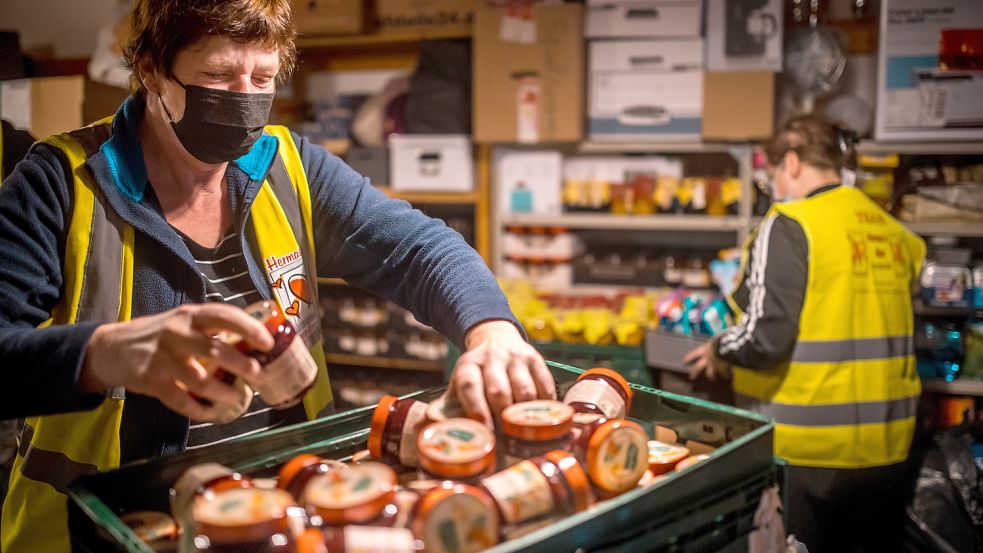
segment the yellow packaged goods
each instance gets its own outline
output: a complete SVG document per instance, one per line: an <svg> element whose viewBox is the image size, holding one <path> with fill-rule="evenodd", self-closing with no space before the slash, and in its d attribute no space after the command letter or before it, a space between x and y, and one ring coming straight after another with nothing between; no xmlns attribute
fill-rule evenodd
<svg viewBox="0 0 983 553"><path fill-rule="evenodd" d="M415 535L421 538L425 544L427 553L473 553L484 550L498 543L501 529L498 512L493 500L484 489L452 482L444 482L442 485L429 491L419 500L412 526Z"/></svg>
<svg viewBox="0 0 983 553"><path fill-rule="evenodd" d="M635 487L648 468L647 459L647 434L638 424L624 419L605 420L602 416L594 413L579 413L575 417L575 438L572 449L574 454L586 469L589 478L599 495L606 498L621 494Z"/></svg>
<svg viewBox="0 0 983 553"><path fill-rule="evenodd" d="M545 400L536 400L513 404L501 412L502 430L504 437L503 443L507 464L513 464L519 461L544 454L557 449L566 449L569 445L571 437L572 418L574 414L574 408L559 401Z"/></svg>
<svg viewBox="0 0 983 553"><path fill-rule="evenodd" d="M400 399L393 396L383 396L373 413L368 441L368 448L373 458L390 463L397 463L407 467L418 467L418 457L416 439L425 425L430 422L427 415L428 404L410 398Z"/></svg>
<svg viewBox="0 0 983 553"><path fill-rule="evenodd" d="M307 529L297 540L296 553L417 553L423 551L423 544L413 536L412 532L403 528L393 528L350 525L341 528L328 527Z"/></svg>
<svg viewBox="0 0 983 553"><path fill-rule="evenodd" d="M352 465L347 470L330 471L325 474L313 477L305 488L304 495L307 510L312 516L316 514L326 525L367 524L383 526L391 525L398 514L395 506L396 484L396 474L391 468L383 464L374 462L366 462Z"/></svg>
<svg viewBox="0 0 983 553"><path fill-rule="evenodd" d="M585 510L593 501L589 481L580 464L570 453L563 451L553 451L544 456L521 462L483 480L481 485L494 499L504 524L516 524L552 515L564 516Z"/></svg>
<svg viewBox="0 0 983 553"><path fill-rule="evenodd" d="M419 436L417 443L420 466L427 474L442 478L450 478L466 482L471 479L479 478L495 470L495 436L486 426L470 419L456 418L430 424Z"/></svg>
<svg viewBox="0 0 983 553"><path fill-rule="evenodd" d="M291 494L298 502L304 502L304 491L310 480L316 476L325 474L334 470L346 470L348 466L337 461L328 460L309 454L301 454L283 465L279 473L276 487L284 490Z"/></svg>
<svg viewBox="0 0 983 553"><path fill-rule="evenodd" d="M649 470L656 476L670 472L682 461L691 455L689 449L681 446L671 445L655 440L648 441L648 460Z"/></svg>
<svg viewBox="0 0 983 553"><path fill-rule="evenodd" d="M247 551L261 553L286 553L293 550L294 540L290 525L290 509L297 506L291 496L283 490L265 490L254 488L237 488L219 492L210 500L196 503L193 510L193 517L198 526L198 532L194 539L195 548L202 553L230 553Z"/></svg>
<svg viewBox="0 0 983 553"><path fill-rule="evenodd" d="M624 418L630 410L633 392L627 380L620 374L613 370L601 367L597 367L588 370L581 374L565 395L563 401L572 407L575 411L585 413L597 413L602 415L606 418Z"/></svg>

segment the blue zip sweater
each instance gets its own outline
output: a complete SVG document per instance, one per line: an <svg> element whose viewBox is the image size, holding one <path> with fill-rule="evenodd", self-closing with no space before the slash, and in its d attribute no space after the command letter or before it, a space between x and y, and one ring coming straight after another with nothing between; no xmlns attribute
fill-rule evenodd
<svg viewBox="0 0 983 553"><path fill-rule="evenodd" d="M391 200L328 151L294 134L310 185L318 275L340 278L396 302L461 346L466 330L483 321L501 319L516 322L500 289L479 255L440 220L429 218L403 201ZM0 419L94 408L103 396L79 393L76 383L85 347L98 322L38 328L61 298L63 258L72 209L72 187L67 159L59 149L39 142L0 187L0 368L4 383L0 390ZM194 261L183 241L166 221L151 194L146 194L148 183L138 131L145 104L131 97L122 105L113 122L112 135L86 162L113 210L136 230L133 317L155 314L186 303L204 302L204 287ZM128 393L121 428L122 461L177 452L184 448L189 422L150 397ZM248 154L228 165L227 176L233 213L251 277L263 298L272 297L263 270L247 213L277 152L277 138L264 135Z"/></svg>

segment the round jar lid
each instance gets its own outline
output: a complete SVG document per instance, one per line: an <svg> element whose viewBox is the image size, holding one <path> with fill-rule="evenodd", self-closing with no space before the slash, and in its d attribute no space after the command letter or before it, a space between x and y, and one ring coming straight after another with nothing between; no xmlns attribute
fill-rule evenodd
<svg viewBox="0 0 983 553"><path fill-rule="evenodd" d="M500 532L500 523L495 504L491 497L482 489L460 483L445 481L441 485L424 494L417 505L417 514L412 524L414 533L422 539L428 553L471 553L481 551L498 544Z"/></svg>
<svg viewBox="0 0 983 553"><path fill-rule="evenodd" d="M621 419L614 419L602 423L593 433L587 447L586 464L591 481L599 488L605 492L613 494L619 494L636 487L648 467L648 437L644 430L636 423Z"/></svg>
<svg viewBox="0 0 983 553"><path fill-rule="evenodd" d="M593 496L588 478L581 465L571 453L561 450L555 450L546 454L545 458L556 465L563 475L572 493L576 513L585 510L593 503Z"/></svg>
<svg viewBox="0 0 983 553"><path fill-rule="evenodd" d="M693 456L684 459L677 463L674 469L676 472L680 472L705 460L710 458L710 456L705 454Z"/></svg>
<svg viewBox="0 0 983 553"><path fill-rule="evenodd" d="M165 513L154 511L141 511L124 514L120 517L121 521L131 529L141 541L149 544L158 541L175 540L178 535L178 528L174 520Z"/></svg>
<svg viewBox="0 0 983 553"><path fill-rule="evenodd" d="M313 477L304 490L304 501L317 512L327 523L339 524L365 522L378 516L386 506L392 503L395 497L397 475L389 466L372 461L356 465L352 465L346 470L333 471Z"/></svg>
<svg viewBox="0 0 983 553"><path fill-rule="evenodd" d="M385 429L387 423L392 414L394 406L398 398L394 396L386 395L380 399L373 413L370 425L370 431L368 439L368 449L372 457L376 459L383 459L382 454Z"/></svg>
<svg viewBox="0 0 983 553"><path fill-rule="evenodd" d="M574 412L573 408L559 401L549 400L535 400L513 404L502 411L502 430L507 436L530 441L545 441L560 438L569 433L572 423Z"/></svg>
<svg viewBox="0 0 983 553"><path fill-rule="evenodd" d="M602 367L596 367L587 370L578 377L578 380L581 380L592 375L603 375L617 382L625 393L627 399L626 404L626 411L630 410L630 406L633 395L633 391L628 381L621 374L614 370Z"/></svg>
<svg viewBox="0 0 983 553"><path fill-rule="evenodd" d="M648 443L648 462L649 468L655 476L666 473L672 470L678 463L686 458L690 455L690 450L685 447L668 444L655 440L650 440Z"/></svg>
<svg viewBox="0 0 983 553"><path fill-rule="evenodd" d="M476 421L464 418L453 418L449 420L432 423L418 436L418 448L420 459L420 466L429 473L448 478L468 477L484 473L494 465L495 436L487 427Z"/></svg>
<svg viewBox="0 0 983 553"><path fill-rule="evenodd" d="M195 502L193 509L193 519L198 522L200 533L208 536L211 540L226 543L244 541L253 541L263 539L285 528L287 524L288 509L297 505L290 494L282 490L266 490L255 488L237 488L216 493L212 499Z"/></svg>

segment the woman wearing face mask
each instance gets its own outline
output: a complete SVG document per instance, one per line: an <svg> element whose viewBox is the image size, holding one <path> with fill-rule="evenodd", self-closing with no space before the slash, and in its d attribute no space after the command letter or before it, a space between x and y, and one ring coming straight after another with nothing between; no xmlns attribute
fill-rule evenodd
<svg viewBox="0 0 983 553"><path fill-rule="evenodd" d="M469 415L490 423L493 413L516 401L554 397L554 383L541 357L523 338L505 299L480 257L453 231L402 202L390 200L333 155L284 128L266 125L274 93L289 77L296 58L289 0L138 0L125 57L133 73L134 93L112 118L38 143L0 189L0 345L4 382L0 390L0 418L44 414L27 420L0 528L3 552L68 551L65 489L79 475L113 468L124 462L174 453L331 413L331 391L323 358L316 290L316 276L338 277L397 302L463 347L449 387ZM268 352L275 344L265 328L240 308L261 299L275 300L289 314L318 366L317 380L298 406L273 411L255 398L247 415L228 425L203 424L215 414L209 405L236 401L236 389L210 374L216 365L252 384L260 374L259 363L213 337L224 330L237 334L254 348Z"/></svg>
<svg viewBox="0 0 983 553"><path fill-rule="evenodd" d="M774 453L790 462L786 489L789 530L813 552L895 551L904 518L903 467L913 435L920 386L913 354L911 293L924 258L925 244L857 189L840 185L841 171L853 158L852 141L847 133L823 119L812 115L793 118L765 145L776 197L784 201L773 206L745 248L743 278L730 302L739 315L738 324L688 355L692 377L732 378L737 405L775 418Z"/></svg>

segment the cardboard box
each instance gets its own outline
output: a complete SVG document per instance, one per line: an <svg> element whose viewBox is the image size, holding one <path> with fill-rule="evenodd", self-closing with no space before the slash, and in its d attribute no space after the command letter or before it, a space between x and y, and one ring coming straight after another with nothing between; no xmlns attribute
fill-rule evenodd
<svg viewBox="0 0 983 553"><path fill-rule="evenodd" d="M939 50L943 30L983 29L983 11L978 0L884 0L881 11L876 120L874 134L876 139L887 141L922 140L962 140L983 138L983 71L939 70Z"/></svg>
<svg viewBox="0 0 983 553"><path fill-rule="evenodd" d="M82 76L68 76L25 79L0 82L0 116L9 121L16 127L29 130L38 139L83 127L82 110L84 80Z"/></svg>
<svg viewBox="0 0 983 553"><path fill-rule="evenodd" d="M752 140L769 138L774 132L775 74L769 71L750 72L745 70L734 72L707 72L704 76L704 95L702 137L708 140Z"/></svg>
<svg viewBox="0 0 983 553"><path fill-rule="evenodd" d="M483 4L483 0L375 0L376 10L374 23L379 33L390 36L402 36L420 39L454 36L467 36L471 35L475 9Z"/></svg>
<svg viewBox="0 0 983 553"><path fill-rule="evenodd" d="M473 92L473 133L477 142L571 142L582 140L584 104L583 6L574 4L532 6L531 19L523 20L510 16L505 8L482 7L476 12L473 48L474 67Z"/></svg>
<svg viewBox="0 0 983 553"><path fill-rule="evenodd" d="M632 38L700 37L702 19L701 2L697 0L593 0L588 3L585 34L589 38Z"/></svg>
<svg viewBox="0 0 983 553"><path fill-rule="evenodd" d="M707 70L712 71L781 71L783 60L783 12L781 0L707 0Z"/></svg>
<svg viewBox="0 0 983 553"><path fill-rule="evenodd" d="M123 102L130 94L129 90L93 81L86 77L84 84L84 97L82 107L82 120L84 125L90 124L109 116L113 116Z"/></svg>
<svg viewBox="0 0 983 553"><path fill-rule="evenodd" d="M659 139L687 141L700 139L703 107L703 41L699 39L680 39L676 40L636 40L592 42L590 46L589 125L591 139L603 140Z"/></svg>
<svg viewBox="0 0 983 553"><path fill-rule="evenodd" d="M474 177L471 142L466 135L402 135L394 134L389 136L390 156L390 174L393 190L418 191L466 192L473 189Z"/></svg>
<svg viewBox="0 0 983 553"><path fill-rule="evenodd" d="M302 35L333 35L356 34L365 32L367 15L363 0L293 0L293 18L298 31Z"/></svg>

